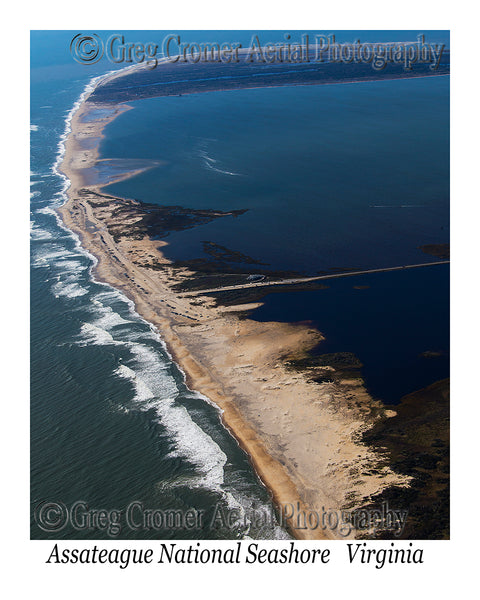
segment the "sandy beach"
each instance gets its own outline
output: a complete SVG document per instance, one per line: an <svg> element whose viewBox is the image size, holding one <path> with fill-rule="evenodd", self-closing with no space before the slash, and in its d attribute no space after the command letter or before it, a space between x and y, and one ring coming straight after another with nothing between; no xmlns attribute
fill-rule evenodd
<svg viewBox="0 0 480 600"><path fill-rule="evenodd" d="M101 106L111 109L108 116L96 120L85 117L96 108L86 98L73 117L61 169L71 182L67 202L58 210L65 225L79 235L82 245L98 259L94 276L118 289L134 302L137 312L157 328L175 361L185 373L189 387L204 394L222 410L222 421L249 456L258 475L271 492L278 507L294 506L296 511L350 510L363 505L374 495L391 486L407 486L410 478L396 473L387 466L384 455L361 442L361 435L379 422L396 414L369 396L360 378L345 378L331 382L318 383L312 378L320 369L328 373L333 367L293 369L288 361L300 359L321 340L321 333L305 324L262 323L238 316L253 305L221 307L209 296L179 294L174 286L192 276L191 271L174 267L162 254L161 249L165 242L150 239L147 235L131 235L130 228L139 219L135 200L114 197L105 193L99 185L87 185L85 174L99 159L98 147L105 126L130 107L122 105ZM342 538L338 531L330 528L297 529L293 518L288 521L290 532L298 539ZM129 177L139 171L130 171L121 177Z"/></svg>

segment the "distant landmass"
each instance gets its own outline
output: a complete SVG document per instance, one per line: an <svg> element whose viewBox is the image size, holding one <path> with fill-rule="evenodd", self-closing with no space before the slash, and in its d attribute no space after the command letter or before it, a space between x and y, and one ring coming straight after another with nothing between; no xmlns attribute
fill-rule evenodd
<svg viewBox="0 0 480 600"><path fill-rule="evenodd" d="M270 64L242 61L231 63L213 62L159 62L155 69L143 64L136 68L111 75L100 82L89 98L89 102L100 103L123 102L151 97L179 95L212 91L299 85L312 85L384 80L445 75L450 73L450 52L444 49L436 69L432 69L430 63L413 63L410 70L405 69L403 63L388 63L383 70L375 70L369 62L303 62L299 63L281 62Z"/></svg>

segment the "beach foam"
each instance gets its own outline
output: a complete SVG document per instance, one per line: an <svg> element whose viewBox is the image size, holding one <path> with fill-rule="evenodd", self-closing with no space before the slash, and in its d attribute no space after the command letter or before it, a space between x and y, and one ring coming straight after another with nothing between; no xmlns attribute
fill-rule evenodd
<svg viewBox="0 0 480 600"><path fill-rule="evenodd" d="M74 343L81 347L94 345L118 348L117 360L121 363L112 371L112 375L130 381L133 393L117 409L128 414L134 411L152 411L155 419L166 431L166 436L171 445L170 456L185 460L194 467L195 471L160 483L166 487L173 488L183 486L190 489L201 488L218 493L226 504L242 513L244 501L247 506L253 501L247 494L245 498L229 483L225 483L226 454L208 432L208 427L204 428L197 423L182 402L185 398L198 401L198 409L207 403L220 412L217 406L202 394L190 391L185 384L185 375L174 363L157 329L137 314L134 303L121 292L107 284L96 280L92 271L97 262L96 258L82 247L78 236L66 227L55 209L65 202L70 182L59 170L65 151L65 141L71 131L71 119L96 84L106 76L100 76L91 80L73 107L65 116L65 129L59 140L56 162L48 173L31 173L37 179L31 185L37 185L54 176L60 180L60 189L54 193L49 189L36 203L32 215L33 222L31 227L33 266L53 270L46 280L51 280L51 292L61 301L84 297L89 302L79 301L75 308L75 315L84 314ZM43 193L39 190L31 195L36 198Z"/></svg>

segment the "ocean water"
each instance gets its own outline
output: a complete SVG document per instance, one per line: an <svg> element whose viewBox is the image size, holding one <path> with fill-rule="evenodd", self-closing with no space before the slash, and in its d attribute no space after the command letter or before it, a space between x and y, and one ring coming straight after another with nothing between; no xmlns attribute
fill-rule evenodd
<svg viewBox="0 0 480 600"><path fill-rule="evenodd" d="M117 290L95 281L92 270L96 260L82 249L74 235L63 227L53 210L64 202L66 183L56 170L71 110L94 76L107 72L105 65L87 68L72 62L65 50L71 37L68 32L32 33L31 112L31 500L32 506L31 537L42 539L110 539L239 539L247 537L263 539L289 538L287 533L278 525L269 494L259 480L244 453L222 425L218 409L206 398L186 387L184 377L167 352L159 333L137 315L131 302ZM80 502L76 528L71 525L39 528L35 515L46 502L69 508ZM204 516L189 528L182 520L170 525L164 515L173 510L194 511ZM120 531L104 526L92 516L98 511L123 512ZM157 510L157 520L143 521L137 508L134 529L127 522L126 510L134 501L145 510Z"/></svg>
<svg viewBox="0 0 480 600"><path fill-rule="evenodd" d="M133 306L119 291L95 281L92 272L94 258L82 250L76 238L61 225L53 209L64 202L66 183L56 170L71 110L92 79L114 68L106 60L90 66L76 64L67 51L74 32L36 32L32 33L31 94L31 462L32 538L108 538L113 535L95 523L43 531L34 519L35 508L44 501L70 506L79 501L92 510L123 510L135 500L148 509L205 511L204 525L194 529L164 527L122 528L119 538L282 538L288 536L275 520L261 518L274 512L271 500L243 452L222 425L217 407L185 385L183 374L171 360L158 332L136 314ZM329 269L395 265L430 260L417 248L420 244L448 242L448 77L342 86L249 90L140 101L107 127L101 155L111 160L159 161L157 166L132 179L108 187L110 192L152 202L193 208L250 209L238 219L227 218L187 231L168 235L167 255L174 260L202 257L202 241L214 241L277 268L307 273ZM448 267L333 282L327 291L270 294L254 316L259 319L312 320L327 337L323 351L353 351L361 358L367 384L379 398L390 401L448 374ZM362 40L416 39L416 32L357 32ZM211 520L216 506L239 516L233 525ZM161 39L159 32L133 32L130 39ZM182 39L215 39L215 33L187 32ZM225 32L221 38L250 40L250 32ZM418 357L424 351L440 352L438 359ZM353 289L356 284L370 285L369 289Z"/></svg>

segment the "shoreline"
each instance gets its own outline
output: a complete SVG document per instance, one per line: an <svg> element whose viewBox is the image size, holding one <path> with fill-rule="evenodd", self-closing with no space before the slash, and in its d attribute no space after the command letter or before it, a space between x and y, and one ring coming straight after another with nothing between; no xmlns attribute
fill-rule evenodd
<svg viewBox="0 0 480 600"><path fill-rule="evenodd" d="M135 201L106 195L102 191L102 185L86 185L81 172L93 166L99 158L98 146L108 123L132 107L111 104L112 115L96 120L82 121L90 109L87 94L72 115L69 133L65 140L65 152L59 168L71 183L67 191L68 201L57 210L66 226L78 234L82 245L97 258L98 263L94 268L96 278L122 291L134 304L137 312L156 327L173 359L183 371L188 386L209 398L221 411L222 422L247 454L260 479L270 491L277 506L294 505L305 511L325 509L340 510L349 502L358 507L371 496L393 485L406 486L409 479L380 464L382 457L359 441L360 435L378 421L395 415L394 411L386 409L368 395L361 380L347 380L338 385L313 383L308 373L294 373L286 367L285 361L291 358L300 358L321 339L320 333L302 324L261 323L247 319L240 319L234 314L245 310L245 306L223 308L214 306L212 298L197 296L194 303L172 290L174 285L192 274L187 269L175 270L158 248L166 244L147 237L131 240L126 234L129 225L137 221ZM291 521L288 530L299 539L331 539L339 536L331 530L298 530ZM113 209L122 209L129 218L116 222ZM113 238L109 230L112 225L123 228L118 240ZM152 256L163 268L154 270L149 266ZM121 177L126 179L139 171L130 171ZM357 475L370 470L370 475ZM356 488L356 498L350 496ZM85 140L96 141L85 145Z"/></svg>

